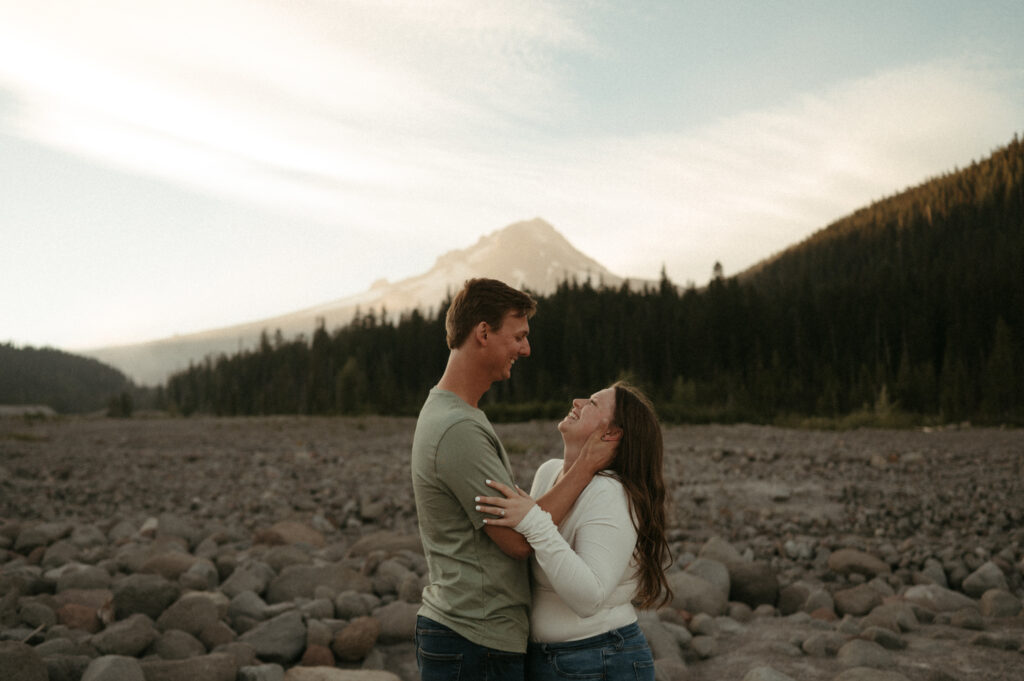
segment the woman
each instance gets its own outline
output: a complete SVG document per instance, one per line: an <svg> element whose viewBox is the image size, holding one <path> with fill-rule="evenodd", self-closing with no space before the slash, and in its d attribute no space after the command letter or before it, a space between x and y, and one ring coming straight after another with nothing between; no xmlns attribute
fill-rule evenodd
<svg viewBox="0 0 1024 681"><path fill-rule="evenodd" d="M530 641L527 654L527 678L533 681L572 678L654 681L653 657L637 622L633 599L643 608L658 607L672 598L663 570L671 560L665 535L665 491L662 476L663 448L661 430L650 401L637 389L620 382L585 399L574 400L571 411L558 425L564 444L564 459L547 461L537 469L530 495L489 480L488 484L506 496L478 498L477 510L496 517L484 520L489 524L512 527L524 535L534 550L532 564L533 586ZM618 450L609 468L594 478L558 528L532 499L544 494L575 461L588 437L600 429L602 440L618 440Z"/></svg>

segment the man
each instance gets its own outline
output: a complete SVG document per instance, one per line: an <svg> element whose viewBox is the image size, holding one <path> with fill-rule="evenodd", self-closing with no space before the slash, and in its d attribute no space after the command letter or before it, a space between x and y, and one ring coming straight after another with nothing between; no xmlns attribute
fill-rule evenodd
<svg viewBox="0 0 1024 681"><path fill-rule="evenodd" d="M527 294L492 279L472 279L453 299L446 317L447 342L450 352L446 370L420 410L412 447L411 468L420 532L429 569L430 584L425 588L417 622L417 659L423 681L437 678L482 681L522 679L527 638L530 591L527 561L531 551L524 537L510 528L484 524L474 502L476 496L493 494L485 480L514 484L507 454L478 403L493 382L508 379L516 361L530 355L529 324L537 303ZM610 461L615 445L595 438L577 462L538 503L559 523L593 475Z"/></svg>

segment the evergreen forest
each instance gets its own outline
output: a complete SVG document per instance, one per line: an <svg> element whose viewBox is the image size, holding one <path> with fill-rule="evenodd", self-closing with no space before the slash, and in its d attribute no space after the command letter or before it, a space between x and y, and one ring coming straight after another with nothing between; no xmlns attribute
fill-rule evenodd
<svg viewBox="0 0 1024 681"><path fill-rule="evenodd" d="M717 262L706 287L675 285L663 272L660 285L608 287L594 281L566 281L549 295L538 297L538 312L531 322L532 356L516 364L511 380L493 385L481 405L496 419L550 418L566 413L571 397L585 396L623 376L648 390L666 421L739 421L814 424L818 418L854 425L861 422L898 425L957 422L1024 424L1024 144L1016 137L989 157L867 206L738 276L725 277ZM359 314L347 326L328 330L321 323L308 337L288 338L265 332L257 348L210 358L170 377L165 394L170 408L182 414L414 414L446 363L443 301L435 317L412 311L395 320L382 311Z"/></svg>
<svg viewBox="0 0 1024 681"><path fill-rule="evenodd" d="M46 405L61 413L81 413L107 409L119 416L129 416L132 410L134 388L123 373L99 361L51 348L16 347L7 343L0 345L0 404L31 405Z"/></svg>

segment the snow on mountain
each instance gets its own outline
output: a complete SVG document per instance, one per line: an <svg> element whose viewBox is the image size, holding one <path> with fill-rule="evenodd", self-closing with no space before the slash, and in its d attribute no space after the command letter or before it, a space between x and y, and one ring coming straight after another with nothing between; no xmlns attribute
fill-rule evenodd
<svg viewBox="0 0 1024 681"><path fill-rule="evenodd" d="M491 277L540 295L551 293L562 281L575 279L582 282L588 279L595 285L619 286L623 280L574 247L545 220L537 218L513 224L482 237L472 246L440 255L430 270L423 274L392 283L384 279L374 282L367 291L268 319L133 345L102 348L81 353L96 358L121 370L138 383L153 385L163 383L169 375L211 354L230 353L256 345L263 330L273 335L279 329L286 339L312 333L321 318L328 330L350 323L357 310L362 312L386 310L390 318L416 308L425 314L432 314L449 294L458 290L467 278Z"/></svg>

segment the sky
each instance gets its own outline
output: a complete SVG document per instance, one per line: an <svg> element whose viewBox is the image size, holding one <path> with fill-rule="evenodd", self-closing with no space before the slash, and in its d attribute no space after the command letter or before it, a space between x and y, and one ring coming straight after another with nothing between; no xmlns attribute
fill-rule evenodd
<svg viewBox="0 0 1024 681"><path fill-rule="evenodd" d="M1024 130L1024 4L1017 0L838 2L431 0L32 0L0 0L0 342L73 350L145 341L267 318L363 292L377 279L399 280L428 271L438 256L520 220L543 217L579 249L620 276L706 283L717 260L730 276L861 207L987 156Z"/></svg>

